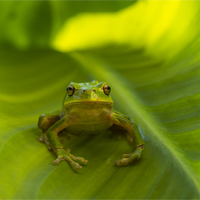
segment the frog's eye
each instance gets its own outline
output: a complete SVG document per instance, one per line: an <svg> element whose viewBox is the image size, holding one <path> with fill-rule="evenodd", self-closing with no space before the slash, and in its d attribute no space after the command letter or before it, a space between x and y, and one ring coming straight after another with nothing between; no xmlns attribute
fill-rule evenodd
<svg viewBox="0 0 200 200"><path fill-rule="evenodd" d="M104 92L106 95L110 95L109 94L111 90L110 85L109 87L106 83L103 87Z"/></svg>
<svg viewBox="0 0 200 200"><path fill-rule="evenodd" d="M67 92L69 96L72 96L74 93L75 89L73 85L69 85L67 89Z"/></svg>

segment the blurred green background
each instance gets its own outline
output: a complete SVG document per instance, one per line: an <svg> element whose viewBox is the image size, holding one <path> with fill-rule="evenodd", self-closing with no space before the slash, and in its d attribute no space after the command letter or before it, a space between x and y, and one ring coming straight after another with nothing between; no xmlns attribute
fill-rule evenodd
<svg viewBox="0 0 200 200"><path fill-rule="evenodd" d="M0 8L0 145L0 199L196 199L200 198L200 95L199 91L200 81L200 3L196 1L0 1ZM51 112L61 107L66 88L70 82L88 82L95 79L108 82L112 89L112 94L115 109L127 115L138 125L146 143L146 150L142 160L130 166L118 168L112 163L121 157L123 153L130 153L132 149L123 137L119 142L115 139L110 139L108 131L94 137L73 137L69 140L63 139L64 146L71 149L74 155L81 156L90 161L78 174L71 169L66 161L55 167L52 163L56 156L49 152L44 144L38 142L41 132L37 127L38 118L41 114Z"/></svg>

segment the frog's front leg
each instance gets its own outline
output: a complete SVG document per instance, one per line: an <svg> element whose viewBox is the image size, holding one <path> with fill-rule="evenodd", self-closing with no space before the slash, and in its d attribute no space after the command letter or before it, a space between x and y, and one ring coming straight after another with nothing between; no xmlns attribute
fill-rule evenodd
<svg viewBox="0 0 200 200"><path fill-rule="evenodd" d="M138 129L137 125L132 122L128 119L122 115L117 114L113 112L111 115L111 120L113 124L114 127L115 125L123 127L127 132L126 133L127 138L130 143L130 144L134 146L134 150L132 153L123 155L122 159L115 161L115 164L118 166L125 166L135 161L140 159L144 151L144 147L145 147L143 139Z"/></svg>
<svg viewBox="0 0 200 200"><path fill-rule="evenodd" d="M81 169L83 167L78 163L74 161L80 161L85 164L89 163L88 162L88 161L81 157L77 157L73 156L70 152L70 150L65 150L59 139L57 135L58 135L59 132L67 127L71 124L70 120L65 116L58 121L51 127L47 130L47 137L50 144L52 148L55 152L57 155L57 159L52 162L56 165L59 164L62 160L66 160L68 162L77 169Z"/></svg>
<svg viewBox="0 0 200 200"><path fill-rule="evenodd" d="M39 118L38 122L38 126L42 131L41 137L39 139L40 143L41 142L47 143L46 144L49 150L53 150L52 149L49 142L47 137L46 134L47 130L54 124L59 120L62 118L60 116L61 110L56 110L58 111L55 111L51 113L46 114L42 114Z"/></svg>

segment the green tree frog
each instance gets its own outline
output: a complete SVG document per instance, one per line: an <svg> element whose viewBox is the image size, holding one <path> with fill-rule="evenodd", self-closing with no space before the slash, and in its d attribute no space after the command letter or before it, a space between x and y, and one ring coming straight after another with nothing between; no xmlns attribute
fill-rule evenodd
<svg viewBox="0 0 200 200"><path fill-rule="evenodd" d="M44 114L39 117L38 126L42 130L42 134L39 140L42 142L46 143L49 150L53 150L56 154L57 158L54 162L54 164L58 164L64 160L71 164L71 165L77 169L81 169L82 167L79 163L87 164L89 162L87 160L81 157L77 157L71 154L69 150L65 150L63 146L58 137L59 132L64 131L71 134L79 136L80 135L88 135L101 133L107 129L116 130L124 130L127 139L134 148L133 152L128 154L124 154L122 158L114 162L115 165L120 166L125 166L141 158L144 151L144 142L142 137L139 131L137 126L126 116L120 113L113 110L113 101L110 95L111 89L108 83L95 81L89 82L79 83L71 82L67 89L61 110L58 110L48 114Z"/></svg>

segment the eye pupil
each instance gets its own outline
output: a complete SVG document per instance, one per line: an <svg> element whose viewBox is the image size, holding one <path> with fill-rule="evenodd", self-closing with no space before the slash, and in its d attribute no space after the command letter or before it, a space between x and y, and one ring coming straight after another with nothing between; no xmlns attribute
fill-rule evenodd
<svg viewBox="0 0 200 200"><path fill-rule="evenodd" d="M109 94L111 90L110 85L109 87L106 83L103 87L104 92L106 95L110 95Z"/></svg>
<svg viewBox="0 0 200 200"><path fill-rule="evenodd" d="M75 90L74 86L68 86L67 91L68 95L71 96L73 95Z"/></svg>

